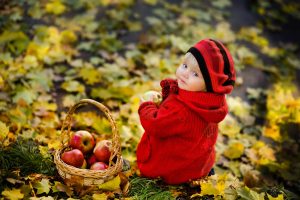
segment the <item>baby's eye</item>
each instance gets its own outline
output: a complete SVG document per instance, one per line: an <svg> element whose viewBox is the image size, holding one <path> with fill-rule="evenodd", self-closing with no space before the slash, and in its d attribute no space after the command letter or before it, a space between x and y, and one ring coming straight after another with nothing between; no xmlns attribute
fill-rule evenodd
<svg viewBox="0 0 300 200"><path fill-rule="evenodd" d="M182 67L186 69L187 67L187 65L186 64L182 64Z"/></svg>
<svg viewBox="0 0 300 200"><path fill-rule="evenodd" d="M193 74L193 76L198 77L198 73L196 72L192 72Z"/></svg>

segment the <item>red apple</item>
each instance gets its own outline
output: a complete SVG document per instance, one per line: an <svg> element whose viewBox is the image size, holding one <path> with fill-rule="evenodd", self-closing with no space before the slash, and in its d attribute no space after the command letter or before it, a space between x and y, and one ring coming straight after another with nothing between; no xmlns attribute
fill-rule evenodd
<svg viewBox="0 0 300 200"><path fill-rule="evenodd" d="M107 140L101 140L103 141L99 141L96 145L93 152L97 159L99 161L107 163L109 162L110 154L111 156L112 145L111 141Z"/></svg>
<svg viewBox="0 0 300 200"><path fill-rule="evenodd" d="M97 163L97 161L96 157L93 153L88 159L87 161L89 165L90 166L94 164L96 161Z"/></svg>
<svg viewBox="0 0 300 200"><path fill-rule="evenodd" d="M92 170L104 170L108 168L108 165L106 163L102 162L96 162L89 168Z"/></svg>
<svg viewBox="0 0 300 200"><path fill-rule="evenodd" d="M93 136L92 135L92 134L87 131L83 130L79 130L72 134L70 140L70 146L74 149L78 149L82 151L85 154L89 152L93 149L95 145L95 141Z"/></svg>
<svg viewBox="0 0 300 200"><path fill-rule="evenodd" d="M76 167L80 168L83 165L84 161L84 157L83 153L80 150L76 149L72 149L74 150L64 152L61 156L61 158L65 163L73 166Z"/></svg>

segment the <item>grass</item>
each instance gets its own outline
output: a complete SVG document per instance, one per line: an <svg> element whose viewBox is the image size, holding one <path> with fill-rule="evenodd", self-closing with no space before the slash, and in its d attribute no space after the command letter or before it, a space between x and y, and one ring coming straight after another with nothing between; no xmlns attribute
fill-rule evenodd
<svg viewBox="0 0 300 200"><path fill-rule="evenodd" d="M172 195L167 186L163 186L160 182L159 180L155 179L154 180L136 176L130 180L131 187L130 190L129 195L135 199L142 200L175 200L175 199Z"/></svg>

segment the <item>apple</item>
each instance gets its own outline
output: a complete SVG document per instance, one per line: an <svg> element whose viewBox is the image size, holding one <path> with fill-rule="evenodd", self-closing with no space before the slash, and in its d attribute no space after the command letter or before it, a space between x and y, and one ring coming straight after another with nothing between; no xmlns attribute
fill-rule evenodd
<svg viewBox="0 0 300 200"><path fill-rule="evenodd" d="M70 145L73 149L77 149L81 150L83 154L85 154L93 150L93 149L95 145L95 141L93 135L87 131L83 130L79 130L72 134L70 140Z"/></svg>
<svg viewBox="0 0 300 200"><path fill-rule="evenodd" d="M82 152L78 149L74 149L69 151L64 152L61 156L61 158L65 163L73 166L76 167L81 168L79 167L83 166L84 162L84 156Z"/></svg>
<svg viewBox="0 0 300 200"><path fill-rule="evenodd" d="M96 162L97 162L97 159L95 155L93 153L88 159L87 161L90 167L92 165Z"/></svg>
<svg viewBox="0 0 300 200"><path fill-rule="evenodd" d="M152 101L156 104L159 105L161 103L162 99L162 94L156 91L151 90L149 91L148 91L142 95L142 99L145 101Z"/></svg>
<svg viewBox="0 0 300 200"><path fill-rule="evenodd" d="M107 163L109 162L110 154L111 156L112 145L111 141L107 140L102 140L98 142L97 143L95 147L93 152L97 159L97 161L99 161Z"/></svg>
<svg viewBox="0 0 300 200"><path fill-rule="evenodd" d="M104 170L108 168L108 165L106 163L102 162L96 162L89 168L92 170Z"/></svg>

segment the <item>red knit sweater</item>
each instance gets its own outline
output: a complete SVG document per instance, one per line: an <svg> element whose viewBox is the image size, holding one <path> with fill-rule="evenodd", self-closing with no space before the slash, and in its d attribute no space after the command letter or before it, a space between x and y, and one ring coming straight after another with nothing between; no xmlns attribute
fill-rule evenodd
<svg viewBox="0 0 300 200"><path fill-rule="evenodd" d="M169 184L178 184L186 182L190 180L200 178L207 175L213 166L215 159L215 153L214 146L216 142L218 130L217 123L224 119L228 111L225 95L203 92L194 92L178 89L177 82L169 79L161 82L163 97L164 99L158 108L153 102L145 102L140 105L139 110L140 120L145 131L139 144L137 150L137 163L141 173L144 177L155 178L159 177Z"/></svg>

